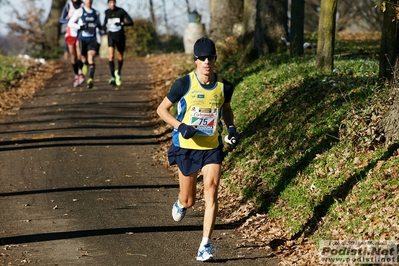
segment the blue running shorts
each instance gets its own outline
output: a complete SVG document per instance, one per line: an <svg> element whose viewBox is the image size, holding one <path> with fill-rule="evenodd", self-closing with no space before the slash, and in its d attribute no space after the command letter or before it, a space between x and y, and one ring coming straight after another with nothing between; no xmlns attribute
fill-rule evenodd
<svg viewBox="0 0 399 266"><path fill-rule="evenodd" d="M223 150L221 146L215 149L207 150L198 150L186 149L177 147L172 144L168 152L168 160L170 165L175 165L176 163L183 175L187 176L200 170L204 166L208 164L221 164L224 158Z"/></svg>

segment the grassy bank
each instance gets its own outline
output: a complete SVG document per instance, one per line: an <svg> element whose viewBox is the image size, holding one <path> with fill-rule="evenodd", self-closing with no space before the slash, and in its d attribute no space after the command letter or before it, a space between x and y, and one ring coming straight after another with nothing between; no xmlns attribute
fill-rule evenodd
<svg viewBox="0 0 399 266"><path fill-rule="evenodd" d="M244 66L239 66L240 56L239 51L230 51L227 56L219 54L216 71L236 85L232 103L236 118L235 123L242 139L237 147L228 147L222 177L222 185L220 191L220 216L229 222L234 222L238 225L237 229L243 237L241 247L273 249L284 265L318 265L318 241L330 239L339 240L361 240L399 239L398 219L399 211L398 175L399 145L395 143L384 143L379 123L390 106L390 87L378 78L378 60L379 39L364 38L358 39L350 35L349 38L337 38L335 62L335 70L329 74L319 73L315 67L316 49L307 50L302 58L291 58L287 53L259 59ZM179 65L184 73L192 69L192 61L187 61L185 68ZM163 88L162 96L169 89L169 85Z"/></svg>
<svg viewBox="0 0 399 266"><path fill-rule="evenodd" d="M0 54L0 93L6 89L8 87L24 73L27 71L26 67L21 59L15 57L5 56Z"/></svg>
<svg viewBox="0 0 399 266"><path fill-rule="evenodd" d="M7 115L16 115L15 111L19 109L20 105L27 99L31 98L39 90L43 89L47 80L55 74L59 64L55 61L51 61L47 62L42 60L38 60L26 57L27 58L0 55L0 117Z"/></svg>
<svg viewBox="0 0 399 266"><path fill-rule="evenodd" d="M378 41L338 39L337 45L339 52L335 59L335 69L330 75L317 72L315 68L315 49L306 52L302 58L290 59L287 54L260 59L240 69L235 63L239 59L231 57L225 60L219 72L237 85L232 103L235 113L237 126L242 138L240 144L228 152L223 178L232 190L243 196L243 202L253 202L254 210L263 221L273 223L279 230L280 246L298 244L305 242L314 244L321 239L399 239L398 219L399 215L398 170L398 143L388 144L382 141L379 122L389 106L390 89L378 79ZM264 239L275 240L268 230L256 230L256 234L250 235L261 243L268 244ZM250 228L255 218L244 224Z"/></svg>

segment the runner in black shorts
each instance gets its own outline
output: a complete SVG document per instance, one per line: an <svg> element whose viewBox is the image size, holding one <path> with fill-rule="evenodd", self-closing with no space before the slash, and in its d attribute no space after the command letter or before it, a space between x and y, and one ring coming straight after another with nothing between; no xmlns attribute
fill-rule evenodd
<svg viewBox="0 0 399 266"><path fill-rule="evenodd" d="M194 46L194 58L196 69L183 77L176 80L170 90L157 109L158 115L167 123L174 128L172 134L172 144L168 152L168 158L170 165L178 165L179 185L180 191L177 199L172 208L172 216L175 221L181 221L189 208L195 204L196 199L197 177L200 170L202 172L204 189L205 209L202 238L196 260L201 261L212 261L216 259L212 253L214 249L210 241L213 230L218 209L218 189L221 171L221 165L224 157L223 150L223 142L221 134L223 130L222 119L228 128L228 140L234 145L238 143L239 138L234 125L234 115L230 103L234 89L233 85L214 72L217 56L214 42L206 37L197 40ZM178 112L175 118L169 110L176 103Z"/></svg>
<svg viewBox="0 0 399 266"><path fill-rule="evenodd" d="M87 87L92 89L93 85L93 81L95 70L95 66L94 59L97 54L98 48L97 36L98 30L101 28L100 15L98 11L92 8L93 0L84 0L84 6L76 10L69 21L68 26L74 29L78 30L78 39L80 43L81 58L83 65L82 71L86 76L86 72L89 77L87 80Z"/></svg>
<svg viewBox="0 0 399 266"><path fill-rule="evenodd" d="M109 66L111 74L111 78L109 81L110 84L120 86L122 83L121 73L123 64L123 56L125 49L126 43L126 39L124 29L125 26L133 26L134 22L124 9L120 8L116 6L116 0L108 0L108 4L109 8L105 12L105 17L103 25L104 30L108 32L108 40L109 62ZM116 46L117 52L118 70L115 70L114 56L115 50Z"/></svg>

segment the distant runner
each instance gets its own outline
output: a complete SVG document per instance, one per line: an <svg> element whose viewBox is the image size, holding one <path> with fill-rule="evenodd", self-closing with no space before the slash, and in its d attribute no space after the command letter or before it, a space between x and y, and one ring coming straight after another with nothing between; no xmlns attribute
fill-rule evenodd
<svg viewBox="0 0 399 266"><path fill-rule="evenodd" d="M69 52L73 70L75 74L73 86L76 87L83 83L85 80L81 70L83 65L81 59L81 55L79 45L77 38L77 34L78 34L77 30L70 27L67 24L75 11L83 6L83 0L68 0L63 9L60 19L60 23L67 25L64 39L66 43L65 51Z"/></svg>
<svg viewBox="0 0 399 266"><path fill-rule="evenodd" d="M108 0L108 4L109 8L105 12L105 17L103 25L104 29L108 32L108 40L109 62L109 68L111 73L111 77L109 81L110 84L120 86L122 83L121 73L123 64L123 56L125 49L126 43L126 39L124 29L125 26L133 26L134 22L125 10L116 6L116 0ZM115 70L114 56L115 50L116 46L117 52L118 70Z"/></svg>
<svg viewBox="0 0 399 266"><path fill-rule="evenodd" d="M84 0L84 6L75 11L69 21L68 26L78 31L78 39L80 43L81 56L83 65L82 71L85 76L88 75L87 84L87 88L93 88L93 81L95 70L95 66L94 59L97 53L99 45L98 40L97 42L98 29L101 29L100 16L99 12L91 7L94 0Z"/></svg>

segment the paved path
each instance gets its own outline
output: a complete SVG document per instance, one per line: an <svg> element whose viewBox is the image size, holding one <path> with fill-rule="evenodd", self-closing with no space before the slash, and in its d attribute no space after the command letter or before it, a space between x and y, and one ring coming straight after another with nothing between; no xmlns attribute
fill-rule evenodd
<svg viewBox="0 0 399 266"><path fill-rule="evenodd" d="M203 213L198 210L202 202L198 202L181 223L175 223L171 217L171 207L178 193L178 184L172 173L152 158L160 145L153 131L155 125L152 118L155 114L150 95L153 87L150 77L151 68L142 61L126 60L124 67L123 86L111 87L107 82L109 76L108 63L98 60L94 88L89 90L84 87L72 88L71 70L68 64L61 68L49 84L32 99L22 105L16 116L8 116L0 122L0 265L58 265L62 266L159 265L200 265L204 263L194 261L201 236ZM236 248L238 239L231 227L218 222L214 235L218 263L225 265L277 265L277 260L263 251Z"/></svg>

